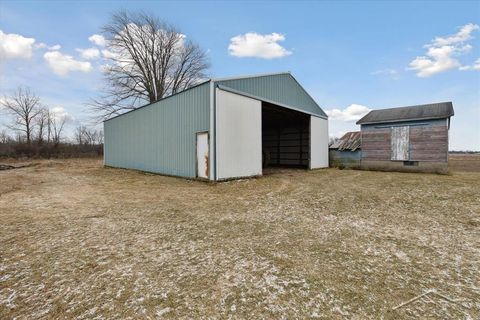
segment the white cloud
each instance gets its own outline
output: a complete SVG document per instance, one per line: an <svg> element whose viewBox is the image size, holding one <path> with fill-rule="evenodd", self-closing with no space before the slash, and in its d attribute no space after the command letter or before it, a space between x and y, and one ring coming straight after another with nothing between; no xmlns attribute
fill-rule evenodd
<svg viewBox="0 0 480 320"><path fill-rule="evenodd" d="M34 46L35 49L46 49L52 51L57 51L61 49L61 45L57 44L52 46L48 46L48 45L42 42L40 43L36 43Z"/></svg>
<svg viewBox="0 0 480 320"><path fill-rule="evenodd" d="M37 49L43 49L47 47L48 46L44 43L38 43L34 45L34 48Z"/></svg>
<svg viewBox="0 0 480 320"><path fill-rule="evenodd" d="M117 55L113 52L106 49L104 49L101 51L104 58L112 58L112 59L117 57Z"/></svg>
<svg viewBox="0 0 480 320"><path fill-rule="evenodd" d="M36 40L33 38L27 38L17 34L7 34L0 30L0 57L2 60L11 59L27 59L31 58L32 54L33 47Z"/></svg>
<svg viewBox="0 0 480 320"><path fill-rule="evenodd" d="M74 120L73 116L65 110L65 108L58 106L56 107L49 108L50 111L53 115L55 119L55 120L59 121L63 119L67 119L65 120L70 121Z"/></svg>
<svg viewBox="0 0 480 320"><path fill-rule="evenodd" d="M57 44L56 45L48 47L48 50L55 51L57 51L61 49L61 45Z"/></svg>
<svg viewBox="0 0 480 320"><path fill-rule="evenodd" d="M479 29L479 26L475 24L471 23L468 24L461 27L459 32L453 35L449 36L445 38L441 37L437 37L432 41L432 45L438 47L455 44L457 43L461 43L469 40L472 39L471 33L474 31Z"/></svg>
<svg viewBox="0 0 480 320"><path fill-rule="evenodd" d="M70 72L74 71L89 72L93 69L91 63L89 62L75 60L72 56L66 55L58 51L49 51L44 54L44 58L47 62L49 66L55 74L62 76L66 75Z"/></svg>
<svg viewBox="0 0 480 320"><path fill-rule="evenodd" d="M472 65L472 69L476 70L480 70L480 58L478 58L475 62L473 66Z"/></svg>
<svg viewBox="0 0 480 320"><path fill-rule="evenodd" d="M287 56L292 53L277 43L285 40L285 35L274 33L263 35L254 32L250 32L243 35L239 35L232 38L228 49L230 55L238 57L254 57L268 59L279 58Z"/></svg>
<svg viewBox="0 0 480 320"><path fill-rule="evenodd" d="M13 102L10 97L4 96L0 96L0 110L4 108L4 104L8 102Z"/></svg>
<svg viewBox="0 0 480 320"><path fill-rule="evenodd" d="M106 45L106 41L104 37L100 35L96 34L94 34L87 39L95 44L95 45L104 47Z"/></svg>
<svg viewBox="0 0 480 320"><path fill-rule="evenodd" d="M99 70L103 73L105 73L109 71L111 67L111 65L107 64L102 64L101 66L100 64Z"/></svg>
<svg viewBox="0 0 480 320"><path fill-rule="evenodd" d="M424 47L428 49L424 56L419 56L410 62L409 69L416 71L418 77L429 77L435 74L443 72L452 69L466 70L459 61L457 57L472 50L472 46L464 43L472 38L472 32L479 29L479 26L475 24L470 23L460 28L459 32L453 35L445 37L437 37Z"/></svg>
<svg viewBox="0 0 480 320"><path fill-rule="evenodd" d="M80 54L82 58L89 60L94 59L100 57L100 52L97 48L91 47L93 48L81 49L76 49Z"/></svg>
<svg viewBox="0 0 480 320"><path fill-rule="evenodd" d="M479 58L472 64L474 65L468 65L462 66L458 69L462 71L471 70L480 70L480 58Z"/></svg>
<svg viewBox="0 0 480 320"><path fill-rule="evenodd" d="M451 69L456 68L461 66L460 62L452 56L455 54L456 50L454 46L444 46L442 47L433 47L429 48L425 56L416 57L413 61L410 62L410 69L416 71L418 77L428 77Z"/></svg>
<svg viewBox="0 0 480 320"><path fill-rule="evenodd" d="M343 121L346 122L351 122L359 120L361 118L370 111L371 111L371 109L365 106L357 104L351 104L351 105L347 107L343 110L338 109L326 110L326 112L330 119Z"/></svg>
<svg viewBox="0 0 480 320"><path fill-rule="evenodd" d="M375 75L386 76L391 78L395 80L397 80L399 79L399 75L396 69L382 69L381 70L377 70L370 73L371 75Z"/></svg>
<svg viewBox="0 0 480 320"><path fill-rule="evenodd" d="M332 138L340 138L348 132L346 131L336 131L338 132L329 134L329 137Z"/></svg>

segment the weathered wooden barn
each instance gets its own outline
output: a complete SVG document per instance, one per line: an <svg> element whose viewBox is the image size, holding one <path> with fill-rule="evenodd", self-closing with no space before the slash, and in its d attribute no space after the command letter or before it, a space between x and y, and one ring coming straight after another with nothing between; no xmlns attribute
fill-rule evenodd
<svg viewBox="0 0 480 320"><path fill-rule="evenodd" d="M356 122L361 126L361 167L365 169L406 171L417 172L434 172L443 173L448 170L448 148L450 119L454 114L452 102L430 104L377 110L372 111Z"/></svg>
<svg viewBox="0 0 480 320"><path fill-rule="evenodd" d="M361 161L361 132L356 131L354 132L348 132L339 139L333 142L329 147L329 167L348 168L359 168Z"/></svg>

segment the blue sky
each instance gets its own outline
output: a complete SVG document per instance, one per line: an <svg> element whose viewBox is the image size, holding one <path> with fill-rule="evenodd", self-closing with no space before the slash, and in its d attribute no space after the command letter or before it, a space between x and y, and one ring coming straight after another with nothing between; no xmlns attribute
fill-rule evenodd
<svg viewBox="0 0 480 320"><path fill-rule="evenodd" d="M453 100L455 111L450 134L450 150L480 150L480 69L480 22L480 1L398 2L194 2L86 1L78 2L0 1L0 47L0 51L0 95L8 93L20 85L29 86L41 96L44 103L72 116L69 132L78 124L88 122L90 115L84 104L100 93L103 85L100 68L104 60L100 57L87 59L78 49L97 48L101 53L102 47L89 40L109 19L112 12L121 9L150 12L179 27L186 36L194 40L207 50L212 66L210 73L212 77L290 71L330 115L330 135L337 135L356 128L355 121L365 110ZM10 121L5 115L0 114L0 123ZM21 42L18 50L10 45L18 45L17 40Z"/></svg>

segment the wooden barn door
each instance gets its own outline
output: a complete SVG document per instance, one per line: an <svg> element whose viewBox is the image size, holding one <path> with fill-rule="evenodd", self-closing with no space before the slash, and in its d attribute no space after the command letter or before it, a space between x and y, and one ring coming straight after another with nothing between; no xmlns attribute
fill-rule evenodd
<svg viewBox="0 0 480 320"><path fill-rule="evenodd" d="M405 161L409 160L409 126L404 126L400 127L391 127L391 160L396 161Z"/></svg>

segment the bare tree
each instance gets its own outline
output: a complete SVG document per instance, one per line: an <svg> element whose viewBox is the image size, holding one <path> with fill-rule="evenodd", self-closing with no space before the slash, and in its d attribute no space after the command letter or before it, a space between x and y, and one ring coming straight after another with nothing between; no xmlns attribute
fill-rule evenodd
<svg viewBox="0 0 480 320"><path fill-rule="evenodd" d="M19 131L25 134L27 143L30 145L35 125L35 120L41 111L39 97L32 92L27 88L20 87L11 96L5 96L1 103L6 110L14 117L14 123L7 127L13 130Z"/></svg>
<svg viewBox="0 0 480 320"><path fill-rule="evenodd" d="M77 144L82 145L99 145L103 143L103 131L101 130L97 130L81 125L76 128L75 133L75 140Z"/></svg>
<svg viewBox="0 0 480 320"><path fill-rule="evenodd" d="M99 143L99 145L104 143L104 134L103 130L99 130L98 133L97 140L98 138L97 143L98 145Z"/></svg>
<svg viewBox="0 0 480 320"><path fill-rule="evenodd" d="M54 114L51 117L51 130L52 140L55 145L58 145L61 141L63 131L64 127L68 120L68 118L66 115L62 115L58 116Z"/></svg>
<svg viewBox="0 0 480 320"><path fill-rule="evenodd" d="M5 144L11 141L11 137L10 137L5 129L2 129L2 131L0 131L0 143Z"/></svg>
<svg viewBox="0 0 480 320"><path fill-rule="evenodd" d="M82 125L80 125L75 129L74 136L75 142L79 145L81 145L85 143L85 137L84 133L86 129L86 127Z"/></svg>
<svg viewBox="0 0 480 320"><path fill-rule="evenodd" d="M94 112L102 119L106 119L112 116L137 107L146 102L152 102L190 87L198 83L206 77L205 72L210 66L205 52L196 44L188 39L176 28L149 14L132 14L122 11L113 15L110 23L103 27L103 33L106 38L106 52L111 61L104 69L106 84L105 95L90 104Z"/></svg>
<svg viewBox="0 0 480 320"><path fill-rule="evenodd" d="M84 132L84 133L86 144L92 145L95 144L97 135L97 132L94 130L93 130L86 128L86 129Z"/></svg>
<svg viewBox="0 0 480 320"><path fill-rule="evenodd" d="M52 130L54 114L49 110L51 109L46 109L47 121L47 133L46 131L47 139L47 143L49 144L52 140Z"/></svg>
<svg viewBox="0 0 480 320"><path fill-rule="evenodd" d="M37 141L39 145L43 143L44 141L45 135L49 130L49 124L50 126L49 119L49 115L50 117L49 110L46 108L42 108L39 113L35 120L35 122L38 128L37 131ZM47 142L49 142L49 138L48 136Z"/></svg>
<svg viewBox="0 0 480 320"><path fill-rule="evenodd" d="M329 146L333 144L339 140L341 139L337 137L330 137L329 140Z"/></svg>

